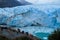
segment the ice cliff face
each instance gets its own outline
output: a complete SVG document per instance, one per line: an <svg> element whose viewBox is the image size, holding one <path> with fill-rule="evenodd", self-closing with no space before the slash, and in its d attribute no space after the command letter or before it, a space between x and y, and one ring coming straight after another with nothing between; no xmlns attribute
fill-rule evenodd
<svg viewBox="0 0 60 40"><path fill-rule="evenodd" d="M60 16L60 11L59 6L60 8L59 4L58 6L53 5L55 6L52 5L48 6L50 5L45 6L41 5L28 5L26 6L19 6L11 8L0 8L0 23L6 23L8 25L13 25L21 27L32 26L46 26L53 27L59 25L60 25L60 17L59 14Z"/></svg>

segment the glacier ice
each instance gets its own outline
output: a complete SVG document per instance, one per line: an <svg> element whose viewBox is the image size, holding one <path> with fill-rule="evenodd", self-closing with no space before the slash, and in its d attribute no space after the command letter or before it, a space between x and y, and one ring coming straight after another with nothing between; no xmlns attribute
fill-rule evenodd
<svg viewBox="0 0 60 40"><path fill-rule="evenodd" d="M60 7L58 10L57 8L57 13L58 17L57 18L57 22L60 23Z"/></svg>
<svg viewBox="0 0 60 40"><path fill-rule="evenodd" d="M60 17L59 14L60 16L59 12L60 14L59 9L60 11L59 6L55 7L57 6L48 6L50 5L46 6L40 5L42 6L36 5L27 5L25 6L20 6L9 8L0 8L0 15L2 15L4 16L0 16L0 21L2 21L6 23L8 24L6 25L15 25L21 27L27 26L31 26L32 24L37 25L35 24L40 24L40 26L47 26L52 27L56 25L58 23L60 23L60 19L59 21ZM57 16L58 14L58 18ZM57 14L57 12L58 12L58 13Z"/></svg>

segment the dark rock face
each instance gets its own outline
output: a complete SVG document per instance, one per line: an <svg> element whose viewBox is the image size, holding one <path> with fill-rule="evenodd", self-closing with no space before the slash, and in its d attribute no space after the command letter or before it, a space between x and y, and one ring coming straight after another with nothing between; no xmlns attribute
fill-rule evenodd
<svg viewBox="0 0 60 40"><path fill-rule="evenodd" d="M24 5L30 4L32 3L29 3L24 0L21 2L20 2L16 0L0 0L0 8L8 7L12 7Z"/></svg>
<svg viewBox="0 0 60 40"><path fill-rule="evenodd" d="M60 28L57 28L55 31L48 36L48 40L60 40Z"/></svg>

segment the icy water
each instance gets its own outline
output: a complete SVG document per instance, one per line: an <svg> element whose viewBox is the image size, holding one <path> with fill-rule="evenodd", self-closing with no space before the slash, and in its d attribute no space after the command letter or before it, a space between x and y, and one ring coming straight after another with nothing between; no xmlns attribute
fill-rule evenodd
<svg viewBox="0 0 60 40"><path fill-rule="evenodd" d="M35 35L39 38L41 38L43 40L48 40L49 33L36 33Z"/></svg>

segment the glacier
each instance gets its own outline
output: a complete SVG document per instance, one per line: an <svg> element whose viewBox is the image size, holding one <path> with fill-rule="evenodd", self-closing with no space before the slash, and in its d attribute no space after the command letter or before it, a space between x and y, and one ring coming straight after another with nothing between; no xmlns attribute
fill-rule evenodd
<svg viewBox="0 0 60 40"><path fill-rule="evenodd" d="M60 23L60 19L59 21L60 17L59 14L60 16L60 10L59 12L60 8L59 10L59 4L56 8L55 4L54 6L52 5L48 6L50 5L45 6L41 5L42 6L36 5L28 5L26 6L20 6L9 8L0 8L0 16L1 14L0 18L0 22L3 22L4 24L4 22L8 25L15 25L21 27L28 26L34 24L36 25L37 23L41 25L42 26L48 26L52 27L55 26L56 23ZM2 17L2 15L3 15L3 16Z"/></svg>
<svg viewBox="0 0 60 40"><path fill-rule="evenodd" d="M17 28L21 29L21 31L29 32L30 33L34 35L35 37L36 35L36 33L49 33L53 32L56 28L60 28L60 5L23 5L25 6L20 6L9 8L0 8L0 26L3 22L4 23L8 25L13 27L16 26L15 29L19 29ZM42 37L45 38L47 37Z"/></svg>

